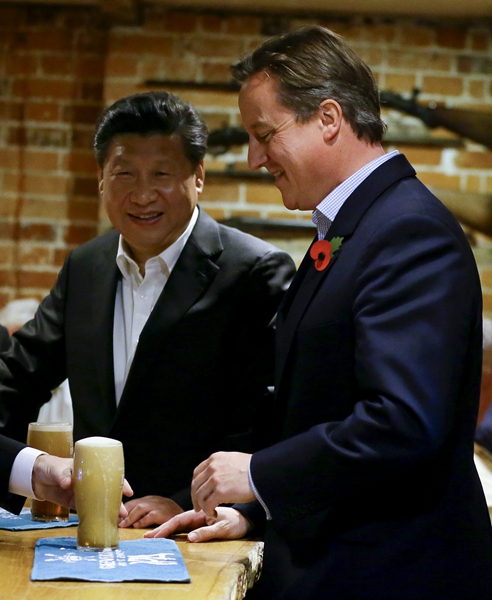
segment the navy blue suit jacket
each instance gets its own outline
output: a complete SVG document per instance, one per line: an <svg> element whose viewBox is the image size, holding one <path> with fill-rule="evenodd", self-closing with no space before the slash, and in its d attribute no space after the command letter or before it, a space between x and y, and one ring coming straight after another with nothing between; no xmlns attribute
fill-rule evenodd
<svg viewBox="0 0 492 600"><path fill-rule="evenodd" d="M317 272L308 253L279 309L277 332L276 386L275 415L276 443L252 455L251 470L254 483L273 516L266 526L264 571L254 595L266 599L447 600L492 598L492 543L490 519L473 461L473 438L478 409L481 366L482 315L481 290L473 254L459 225L445 207L418 181L413 168L402 154L381 165L348 198L332 224L326 239L343 236L343 243L324 270Z"/></svg>

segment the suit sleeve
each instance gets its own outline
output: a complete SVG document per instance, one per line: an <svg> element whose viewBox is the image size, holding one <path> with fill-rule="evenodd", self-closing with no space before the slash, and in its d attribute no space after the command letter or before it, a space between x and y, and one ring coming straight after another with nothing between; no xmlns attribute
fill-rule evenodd
<svg viewBox="0 0 492 600"><path fill-rule="evenodd" d="M290 407L303 403L315 413L325 404L341 401L316 385L316 372L339 377L351 380L354 390L353 407L344 418L316 424L307 430L254 454L251 464L252 477L259 492L277 522L284 523L347 503L363 502L393 494L395 504L402 501L395 492L403 489L397 482L407 480L410 492L423 499L426 495L425 482L444 477L445 463L438 459L454 444L453 437L456 423L467 419L470 432L476 417L478 389L467 389L480 383L480 357L469 349L481 343L481 297L475 265L465 239L440 220L422 215L404 215L384 224L374 233L354 271L353 301L349 320L354 339L351 355L345 348L345 339L333 337L334 323L327 323L310 331L298 331L293 351L291 380L301 376L299 369L309 369L313 376L304 389L304 396L289 396ZM332 286L325 296L337 293L336 284L327 276ZM346 243L339 253L350 252L350 244ZM296 352L302 342L302 354Z"/></svg>
<svg viewBox="0 0 492 600"><path fill-rule="evenodd" d="M13 334L11 346L8 350L0 354L0 432L16 440L25 441L28 423L36 419L40 407L51 398L51 391L60 385L66 377L66 368L64 326L65 289L67 280L69 258L66 263L49 295L42 301L33 319L25 324L19 331Z"/></svg>
<svg viewBox="0 0 492 600"><path fill-rule="evenodd" d="M18 514L24 504L25 498L9 493L9 482L12 466L17 455L26 445L10 439L4 436L0 435L0 506L9 511Z"/></svg>

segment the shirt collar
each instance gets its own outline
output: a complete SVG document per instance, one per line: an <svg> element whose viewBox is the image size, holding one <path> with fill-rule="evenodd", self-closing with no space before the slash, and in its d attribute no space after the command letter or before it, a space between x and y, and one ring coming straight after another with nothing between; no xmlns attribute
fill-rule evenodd
<svg viewBox="0 0 492 600"><path fill-rule="evenodd" d="M318 230L318 239L323 239L343 204L356 188L376 169L382 164L400 153L396 150L383 155L369 162L340 184L333 190L321 201L313 212L312 219Z"/></svg>
<svg viewBox="0 0 492 600"><path fill-rule="evenodd" d="M158 255L147 260L145 264L150 265L157 263L160 271L168 277L172 271L185 245L189 238L198 218L199 212L198 207L195 207L191 218L185 230L178 239L162 252ZM120 234L116 259L116 263L124 278L129 279L135 276L138 282L143 280L136 262L129 254L127 249L129 245Z"/></svg>

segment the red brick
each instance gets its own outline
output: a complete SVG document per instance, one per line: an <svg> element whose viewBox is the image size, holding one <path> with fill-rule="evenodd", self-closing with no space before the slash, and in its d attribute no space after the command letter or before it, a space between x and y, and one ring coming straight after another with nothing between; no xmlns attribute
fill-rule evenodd
<svg viewBox="0 0 492 600"><path fill-rule="evenodd" d="M54 266L58 267L62 267L65 261L67 254L68 256L69 249L65 248L61 249L55 249L54 254L54 261L53 259Z"/></svg>
<svg viewBox="0 0 492 600"><path fill-rule="evenodd" d="M243 50L243 41L237 37L212 36L200 35L198 34L185 39L183 43L182 51L186 53L190 52L201 58L209 57L218 58L223 58L231 60L236 60L241 54Z"/></svg>
<svg viewBox="0 0 492 600"><path fill-rule="evenodd" d="M17 169L20 167L23 157L20 149L13 147L8 148L0 147L0 161L1 169Z"/></svg>
<svg viewBox="0 0 492 600"><path fill-rule="evenodd" d="M448 26L443 27L437 27L435 35L436 37L436 42L439 46L451 49L461 49L465 48L466 42L466 32L463 28Z"/></svg>
<svg viewBox="0 0 492 600"><path fill-rule="evenodd" d="M478 152L473 152L459 152L454 160L456 168L492 170L492 151Z"/></svg>
<svg viewBox="0 0 492 600"><path fill-rule="evenodd" d="M70 132L59 128L43 127L33 127L35 126L27 128L24 133L25 137L24 142L17 142L20 143L28 143L28 145L49 148L64 148L68 146Z"/></svg>
<svg viewBox="0 0 492 600"><path fill-rule="evenodd" d="M487 52L489 48L490 40L490 32L485 30L480 31L470 31L471 46L472 50L476 51L480 51Z"/></svg>
<svg viewBox="0 0 492 600"><path fill-rule="evenodd" d="M105 72L105 54L100 56L75 56L73 63L73 75L78 78L97 79L103 79Z"/></svg>
<svg viewBox="0 0 492 600"><path fill-rule="evenodd" d="M424 94L430 94L444 96L460 96L463 92L463 80L458 77L447 77L425 76L423 77L422 92Z"/></svg>
<svg viewBox="0 0 492 600"><path fill-rule="evenodd" d="M261 17L246 15L229 15L225 24L226 33L233 33L239 36L252 35L256 35L260 34L262 21Z"/></svg>
<svg viewBox="0 0 492 600"><path fill-rule="evenodd" d="M64 237L64 242L68 244L75 244L79 245L91 239L97 235L97 226L73 225L69 225L66 229Z"/></svg>
<svg viewBox="0 0 492 600"><path fill-rule="evenodd" d="M145 23L146 29L163 31L175 33L192 33L196 31L198 22L198 17L196 13L180 11L163 11L158 9L147 11Z"/></svg>
<svg viewBox="0 0 492 600"><path fill-rule="evenodd" d="M41 79L35 78L27 80L14 80L12 87L12 96L46 99L53 98L60 100L69 99L75 97L76 89L76 82L57 79L48 80L44 78Z"/></svg>
<svg viewBox="0 0 492 600"><path fill-rule="evenodd" d="M58 168L60 158L58 153L52 151L26 150L23 155L24 163L24 168L29 171L41 171L43 172L55 170Z"/></svg>
<svg viewBox="0 0 492 600"><path fill-rule="evenodd" d="M80 127L76 127L72 132L71 137L72 147L78 149L92 149L93 145L93 128L87 129L83 129Z"/></svg>
<svg viewBox="0 0 492 600"><path fill-rule="evenodd" d="M221 82L228 83L233 81L229 68L230 64L230 61L225 61L224 63L206 62L202 63L202 68L203 80L206 82Z"/></svg>
<svg viewBox="0 0 492 600"><path fill-rule="evenodd" d="M38 271L26 271L18 271L18 284L20 289L25 288L44 288L48 290L52 288L57 278L57 273Z"/></svg>
<svg viewBox="0 0 492 600"><path fill-rule="evenodd" d="M25 105L25 117L28 121L51 122L59 120L60 104L53 102L27 102Z"/></svg>
<svg viewBox="0 0 492 600"><path fill-rule="evenodd" d="M33 246L33 245L20 247L19 259L20 265L24 267L29 265L32 266L47 266L52 264L52 252L50 248L40 245Z"/></svg>
<svg viewBox="0 0 492 600"><path fill-rule="evenodd" d="M11 287L15 286L16 280L16 279L15 275L13 271L9 269L1 269L0 267L0 286L3 287Z"/></svg>
<svg viewBox="0 0 492 600"><path fill-rule="evenodd" d="M95 175L91 177L76 177L73 179L73 183L72 194L80 196L91 196L98 197L98 183L97 179Z"/></svg>
<svg viewBox="0 0 492 600"><path fill-rule="evenodd" d="M132 35L120 35L113 33L110 39L110 53L137 54L137 55L144 54L171 55L173 51L173 38L169 35L160 36L154 35L136 33Z"/></svg>
<svg viewBox="0 0 492 600"><path fill-rule="evenodd" d="M89 200L79 200L71 197L67 207L67 217L72 221L92 221L97 224L99 218L99 199Z"/></svg>
<svg viewBox="0 0 492 600"><path fill-rule="evenodd" d="M50 29L49 32L41 30L39 31L25 31L15 37L16 50L50 51L55 51L66 52L72 49L73 37L71 32Z"/></svg>
<svg viewBox="0 0 492 600"><path fill-rule="evenodd" d="M16 101L5 100L0 102L0 118L6 120L20 120L23 118L24 110L24 106L22 102Z"/></svg>
<svg viewBox="0 0 492 600"><path fill-rule="evenodd" d="M239 183L224 183L223 177L219 180L213 176L209 176L206 181L203 192L200 197L200 202L237 202L239 199Z"/></svg>
<svg viewBox="0 0 492 600"><path fill-rule="evenodd" d="M434 40L434 28L421 26L405 25L401 26L400 45L405 46L428 46L432 44Z"/></svg>
<svg viewBox="0 0 492 600"><path fill-rule="evenodd" d="M97 81L95 82L85 81L81 81L78 85L77 98L81 100L88 101L102 101L103 97L104 86L102 82Z"/></svg>
<svg viewBox="0 0 492 600"><path fill-rule="evenodd" d="M15 247L14 243L2 243L0 246L0 264L8 266L13 264Z"/></svg>
<svg viewBox="0 0 492 600"><path fill-rule="evenodd" d="M42 176L37 174L33 175L28 173L23 176L23 188L26 193L45 194L52 196L65 195L69 190L70 182L70 178L69 174L61 175L51 175L43 174Z"/></svg>
<svg viewBox="0 0 492 600"><path fill-rule="evenodd" d="M106 73L108 77L136 77L139 63L139 57L129 57L125 55L117 54L113 54L108 57L106 67Z"/></svg>
<svg viewBox="0 0 492 600"><path fill-rule="evenodd" d="M84 28L78 31L76 36L74 36L74 50L81 52L86 52L95 53L103 55L106 54L108 42L108 31L106 26L100 22L98 22L94 15L91 19L91 24L89 28Z"/></svg>
<svg viewBox="0 0 492 600"><path fill-rule="evenodd" d="M20 230L19 234L21 239L35 241L33 240L42 241L54 241L56 237L56 232L54 227L50 225L38 224L22 224Z"/></svg>
<svg viewBox="0 0 492 600"><path fill-rule="evenodd" d="M94 105L78 104L69 105L62 108L62 120L65 122L77 123L94 125L102 109L102 103Z"/></svg>
<svg viewBox="0 0 492 600"><path fill-rule="evenodd" d="M34 55L24 54L25 55L15 54L7 55L5 63L7 75L14 75L32 76L37 74L39 62L38 57Z"/></svg>
<svg viewBox="0 0 492 600"><path fill-rule="evenodd" d="M253 184L248 184L246 188L246 202L249 204L261 204L282 205L282 198L280 192L274 185L267 183L255 183Z"/></svg>
<svg viewBox="0 0 492 600"><path fill-rule="evenodd" d="M481 99L485 99L485 81L481 80L468 80L468 90L470 95L474 98Z"/></svg>
<svg viewBox="0 0 492 600"><path fill-rule="evenodd" d="M91 148L87 150L73 151L63 157L62 168L69 171L74 174L93 174L95 177L97 170L97 165Z"/></svg>
<svg viewBox="0 0 492 600"><path fill-rule="evenodd" d="M9 239L9 240L14 238L15 236L15 227L13 223L9 222L4 222L0 219L0 239L2 240Z"/></svg>

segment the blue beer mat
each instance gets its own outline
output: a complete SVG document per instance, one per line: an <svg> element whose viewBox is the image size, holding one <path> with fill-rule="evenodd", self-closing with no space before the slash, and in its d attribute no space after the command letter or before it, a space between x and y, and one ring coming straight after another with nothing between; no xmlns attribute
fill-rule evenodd
<svg viewBox="0 0 492 600"><path fill-rule="evenodd" d="M38 529L47 529L61 527L70 527L78 524L78 516L70 514L68 521L63 521L41 522L32 520L30 509L26 508L23 508L20 514L16 515L0 508L0 529L16 531Z"/></svg>
<svg viewBox="0 0 492 600"><path fill-rule="evenodd" d="M190 583L191 581L181 553L176 543L172 540L160 538L120 541L117 550L108 549L98 552L77 550L77 541L75 537L39 538L36 542L31 580L74 580L108 582L117 582L132 581Z"/></svg>

